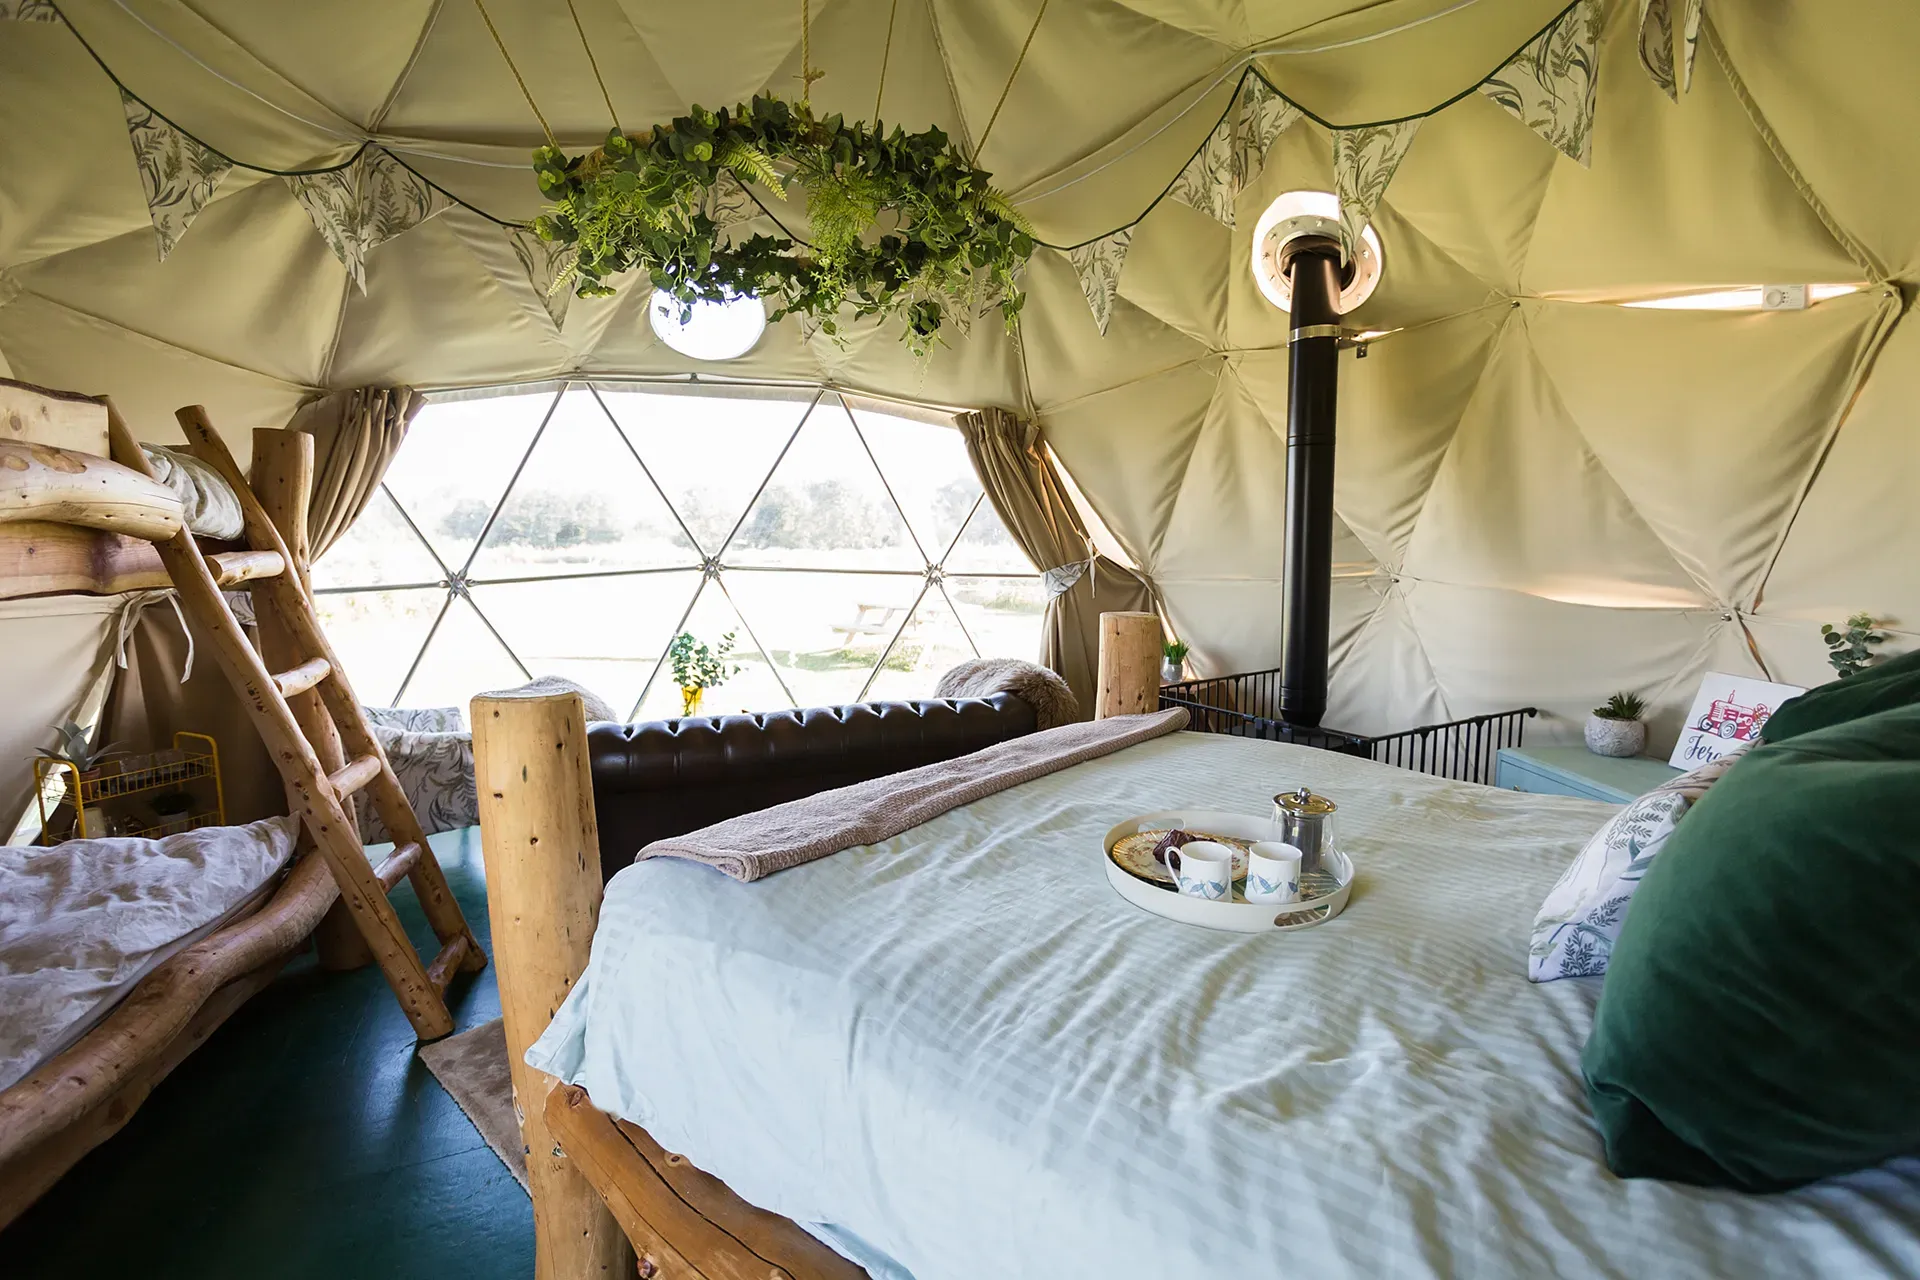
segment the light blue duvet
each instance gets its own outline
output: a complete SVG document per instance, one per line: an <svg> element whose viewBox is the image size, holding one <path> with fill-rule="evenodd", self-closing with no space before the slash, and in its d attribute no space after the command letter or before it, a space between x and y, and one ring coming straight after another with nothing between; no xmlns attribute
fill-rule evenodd
<svg viewBox="0 0 1920 1280"><path fill-rule="evenodd" d="M1182 733L1056 774L952 812L896 838L742 885L698 865L663 858L627 868L610 882L589 969L529 1057L760 1205L796 1219L887 1280L1454 1276L1791 1277L1920 1274L1920 1161L1764 1199L1612 1177L1584 1102L1578 1063L1599 981L1527 982L1528 926L1546 891L1612 809L1588 801L1496 791L1285 745ZM1144 913L1121 900L1102 875L1102 833L1129 815L1179 806L1266 814L1273 793L1305 783L1333 797L1361 878L1345 915L1319 928L1257 937L1202 931Z"/></svg>

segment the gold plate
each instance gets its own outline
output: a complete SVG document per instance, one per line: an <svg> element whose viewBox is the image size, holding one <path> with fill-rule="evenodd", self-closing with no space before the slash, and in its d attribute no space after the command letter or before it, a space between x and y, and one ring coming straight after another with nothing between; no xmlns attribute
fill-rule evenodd
<svg viewBox="0 0 1920 1280"><path fill-rule="evenodd" d="M1169 889L1174 886L1174 878L1164 865L1154 859L1154 849L1158 843L1172 828L1146 830L1120 839L1109 852L1114 863L1137 879ZM1233 878L1236 887L1243 885L1248 863L1248 853L1253 840L1182 828L1197 839L1210 840L1227 846L1234 851Z"/></svg>

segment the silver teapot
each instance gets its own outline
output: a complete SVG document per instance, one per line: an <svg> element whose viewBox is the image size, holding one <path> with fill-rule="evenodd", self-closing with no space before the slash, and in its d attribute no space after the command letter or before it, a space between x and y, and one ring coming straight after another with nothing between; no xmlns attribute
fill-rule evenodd
<svg viewBox="0 0 1920 1280"><path fill-rule="evenodd" d="M1282 841L1299 849L1302 853L1301 870L1303 876L1322 872L1325 854L1334 848L1334 816L1337 806L1329 799L1302 786L1292 792L1274 796L1273 820L1280 827Z"/></svg>

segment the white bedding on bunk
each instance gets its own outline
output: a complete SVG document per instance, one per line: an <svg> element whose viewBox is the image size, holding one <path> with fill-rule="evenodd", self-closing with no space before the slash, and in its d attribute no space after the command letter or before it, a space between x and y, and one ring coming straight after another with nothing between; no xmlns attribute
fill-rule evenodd
<svg viewBox="0 0 1920 1280"><path fill-rule="evenodd" d="M292 819L275 818L240 827L205 828L159 839L98 838L49 847L0 846L0 1089L8 1088L79 1039L156 966L217 928L254 896L290 858L295 843Z"/></svg>
<svg viewBox="0 0 1920 1280"><path fill-rule="evenodd" d="M573 1082L754 1202L798 1219L883 1279L1158 1276L1202 1280L1279 1276L1860 1276L1920 1273L1920 1160L1763 1198L1611 1176L1585 1102L1578 1065L1599 981L1527 982L1528 926L1546 891L1613 806L1459 784L1306 748L1183 733L992 796L889 840L744 885L672 858L628 867L610 882L588 970L528 1060ZM1184 806L1265 814L1275 791L1304 782L1332 796L1362 876L1346 914L1320 928L1250 937L1184 927L1130 907L1103 880L1101 834L1129 814Z"/></svg>

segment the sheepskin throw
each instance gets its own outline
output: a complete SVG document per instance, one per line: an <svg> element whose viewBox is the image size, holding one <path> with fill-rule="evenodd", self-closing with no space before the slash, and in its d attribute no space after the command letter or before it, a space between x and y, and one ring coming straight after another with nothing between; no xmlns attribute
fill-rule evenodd
<svg viewBox="0 0 1920 1280"><path fill-rule="evenodd" d="M1081 716L1077 699L1063 678L1051 670L1026 661L1000 658L967 660L947 672L936 685L935 696L942 698L979 698L1001 693L1012 693L1028 703L1036 713L1038 730L1044 730L1079 720Z"/></svg>

